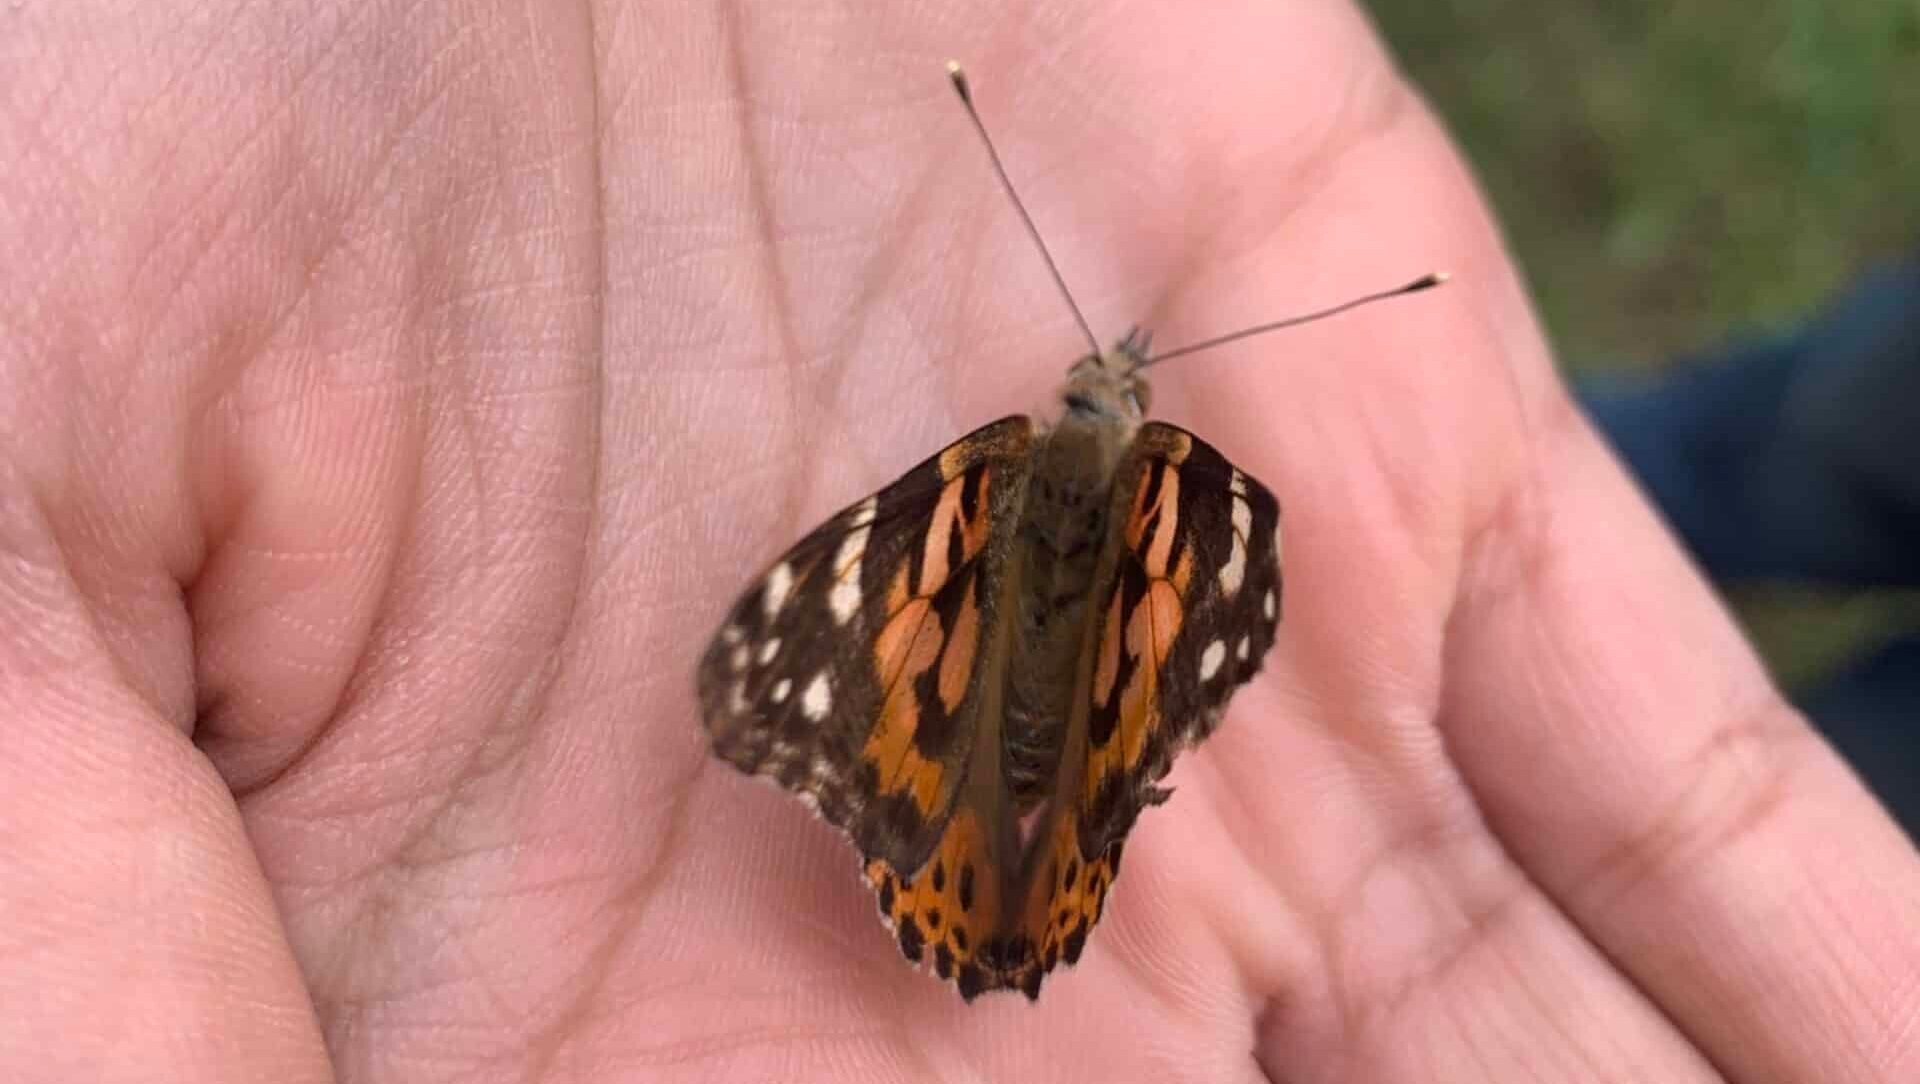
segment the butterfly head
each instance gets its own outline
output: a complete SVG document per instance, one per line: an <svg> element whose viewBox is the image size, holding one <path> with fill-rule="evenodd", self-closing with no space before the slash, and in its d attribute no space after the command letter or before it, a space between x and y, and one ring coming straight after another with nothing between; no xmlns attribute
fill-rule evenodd
<svg viewBox="0 0 1920 1084"><path fill-rule="evenodd" d="M1111 348L1100 353L1083 355L1071 366L1062 395L1069 414L1088 420L1112 419L1139 422L1150 408L1150 388L1142 372L1147 362L1151 334L1133 328Z"/></svg>

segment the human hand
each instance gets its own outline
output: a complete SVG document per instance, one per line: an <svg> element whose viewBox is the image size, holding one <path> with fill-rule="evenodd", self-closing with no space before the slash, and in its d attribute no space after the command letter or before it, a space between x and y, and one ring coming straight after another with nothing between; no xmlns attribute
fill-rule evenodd
<svg viewBox="0 0 1920 1084"><path fill-rule="evenodd" d="M0 1075L13 1079L1329 1079L1912 1080L1920 1063L1920 861L1868 796L1777 695L1729 620L1567 402L1513 271L1452 149L1346 5L1232 3L1199 20L1168 5L854 6L803 11L695 4L517 9L28 3L0 13L9 55L0 103L0 353L6 433L0 772ZM1108 910L1078 967L1052 975L1042 998L961 999L902 963L836 834L708 757L691 702L692 661L745 578L809 526L983 420L1041 406L1081 344L945 86L944 58L968 60L988 126L1096 329L1145 323L1169 346L1448 268L1453 286L1156 370L1156 415L1194 429L1271 487L1285 508L1286 619L1265 671L1170 778L1177 796L1142 819Z"/></svg>

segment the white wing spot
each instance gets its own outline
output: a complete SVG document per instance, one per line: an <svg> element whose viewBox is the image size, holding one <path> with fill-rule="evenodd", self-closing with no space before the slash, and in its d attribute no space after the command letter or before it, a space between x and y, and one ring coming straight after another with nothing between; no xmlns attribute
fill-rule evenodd
<svg viewBox="0 0 1920 1084"><path fill-rule="evenodd" d="M766 579L763 600L764 611L769 620L776 616L785 604L793 586L793 577L791 567L784 561L775 566Z"/></svg>
<svg viewBox="0 0 1920 1084"><path fill-rule="evenodd" d="M760 665L766 665L777 655L782 643L781 638L775 637L765 642L760 648L757 654L757 660Z"/></svg>
<svg viewBox="0 0 1920 1084"><path fill-rule="evenodd" d="M736 672L742 670L746 665L749 655L749 649L744 643L733 648L729 658L730 669Z"/></svg>
<svg viewBox="0 0 1920 1084"><path fill-rule="evenodd" d="M1219 640L1215 640L1208 645L1203 652L1200 668L1201 678L1204 681L1212 679L1219 670L1224 662L1226 654L1225 644Z"/></svg>
<svg viewBox="0 0 1920 1084"><path fill-rule="evenodd" d="M736 714L744 714L748 707L748 703L745 697L744 681L736 681L732 686L729 693L729 702L730 710Z"/></svg>
<svg viewBox="0 0 1920 1084"><path fill-rule="evenodd" d="M1246 662L1249 656L1250 644L1250 637L1243 636L1240 640L1236 648L1235 654L1237 659L1242 662Z"/></svg>
<svg viewBox="0 0 1920 1084"><path fill-rule="evenodd" d="M1263 600L1263 612L1266 619L1270 621L1275 619L1277 612L1277 598L1275 592L1269 588Z"/></svg>
<svg viewBox="0 0 1920 1084"><path fill-rule="evenodd" d="M1233 531L1229 557L1219 571L1219 581L1223 591L1229 596L1236 594L1244 580L1246 561L1246 537L1251 528L1251 510L1246 500L1238 495L1234 495L1231 517Z"/></svg>
<svg viewBox="0 0 1920 1084"><path fill-rule="evenodd" d="M836 624L844 625L852 618L859 608L861 594L856 580L843 580L836 583L829 593L829 605Z"/></svg>
<svg viewBox="0 0 1920 1084"><path fill-rule="evenodd" d="M721 629L721 640L728 645L734 645L740 643L745 633L740 626L730 624Z"/></svg>
<svg viewBox="0 0 1920 1084"><path fill-rule="evenodd" d="M791 690L791 681L786 678L782 678L775 683L770 692L770 700L776 705L784 702Z"/></svg>
<svg viewBox="0 0 1920 1084"><path fill-rule="evenodd" d="M852 519L853 529L843 540L836 554L834 565L835 582L829 593L829 607L836 624L845 625L858 611L861 599L859 569L868 540L876 506L876 498L870 497L857 507Z"/></svg>
<svg viewBox="0 0 1920 1084"><path fill-rule="evenodd" d="M803 713L809 718L817 722L825 718L831 707L831 693L826 673L822 671L816 675L803 692L801 705Z"/></svg>
<svg viewBox="0 0 1920 1084"><path fill-rule="evenodd" d="M1251 511L1250 506L1243 496L1236 495L1233 504L1231 522L1236 535L1243 538L1251 533Z"/></svg>
<svg viewBox="0 0 1920 1084"><path fill-rule="evenodd" d="M1236 593L1243 582L1245 570L1245 546L1239 535L1235 535L1232 541L1229 558L1222 566L1219 573L1219 582L1224 593L1230 596Z"/></svg>

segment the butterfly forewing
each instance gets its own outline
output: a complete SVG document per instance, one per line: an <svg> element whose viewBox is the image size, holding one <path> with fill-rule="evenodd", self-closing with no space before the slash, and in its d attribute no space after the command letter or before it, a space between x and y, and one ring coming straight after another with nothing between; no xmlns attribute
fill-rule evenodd
<svg viewBox="0 0 1920 1084"><path fill-rule="evenodd" d="M1024 496L1034 427L1027 417L1011 417L973 431L864 501L840 512L793 547L738 599L697 667L701 711L717 755L744 771L772 779L811 800L825 819L846 830L866 858L909 873L924 866L948 825L975 742L997 734L997 720L981 726L981 672L989 667L991 634L1000 624L1009 552Z"/></svg>
<svg viewBox="0 0 1920 1084"><path fill-rule="evenodd" d="M1212 734L1233 692L1257 673L1275 637L1280 612L1279 507L1271 492L1198 437L1174 425L1153 422L1143 425L1117 490L1114 514L1117 566L1105 591L1089 691L1089 780L1081 804L1100 840L1123 837L1139 808L1161 798L1156 786L1178 752Z"/></svg>

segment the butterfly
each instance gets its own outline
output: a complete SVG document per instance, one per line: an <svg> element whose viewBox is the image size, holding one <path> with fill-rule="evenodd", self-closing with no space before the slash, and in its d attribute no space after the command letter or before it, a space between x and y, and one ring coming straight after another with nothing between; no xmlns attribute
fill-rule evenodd
<svg viewBox="0 0 1920 1084"><path fill-rule="evenodd" d="M1016 989L1036 999L1047 972L1078 960L1107 903L1127 837L1142 811L1169 799L1162 782L1178 753L1212 734L1234 692L1255 675L1274 640L1281 611L1279 504L1267 488L1189 430L1145 418L1151 395L1142 371L1155 359L1147 336L1132 330L1109 349L1093 348L1069 367L1056 423L1012 415L976 429L820 525L783 555L735 601L696 667L701 716L718 758L790 790L853 840L881 912L907 959L953 981L968 1002L983 992ZM978 128L964 76L950 66L955 86Z"/></svg>

